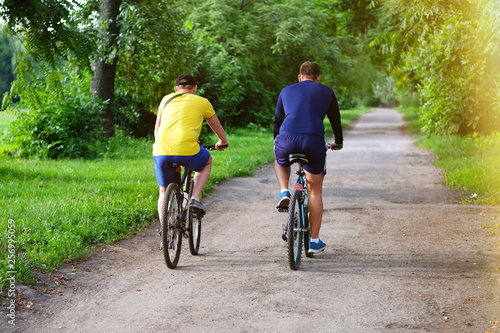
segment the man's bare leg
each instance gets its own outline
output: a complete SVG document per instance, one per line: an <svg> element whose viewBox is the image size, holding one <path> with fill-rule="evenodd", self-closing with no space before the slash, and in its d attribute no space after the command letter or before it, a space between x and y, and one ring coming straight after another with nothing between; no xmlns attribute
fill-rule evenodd
<svg viewBox="0 0 500 333"><path fill-rule="evenodd" d="M324 173L316 174L312 174L305 171L306 175L308 194L309 197L308 202L308 214L311 232L311 238L315 239L319 238L319 232L321 227L323 211L322 188L324 177Z"/></svg>

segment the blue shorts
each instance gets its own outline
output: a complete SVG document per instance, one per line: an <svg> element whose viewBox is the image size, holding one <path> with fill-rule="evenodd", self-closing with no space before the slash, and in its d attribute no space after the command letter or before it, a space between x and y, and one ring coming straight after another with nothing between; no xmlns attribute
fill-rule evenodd
<svg viewBox="0 0 500 333"><path fill-rule="evenodd" d="M197 172L201 171L206 165L210 158L210 154L204 147L200 146L200 152L194 155L188 156L173 156L167 155L153 156L156 176L158 185L162 187L167 187L171 183L175 183L180 181L179 176L172 164L173 163L181 164L194 171Z"/></svg>
<svg viewBox="0 0 500 333"><path fill-rule="evenodd" d="M289 161L289 155L292 153L301 153L307 155L310 162L304 165L304 169L311 174L319 174L321 173L326 174L326 151L325 142L322 136L297 134L279 134L274 141L274 150L277 163L283 167L287 167L291 165Z"/></svg>

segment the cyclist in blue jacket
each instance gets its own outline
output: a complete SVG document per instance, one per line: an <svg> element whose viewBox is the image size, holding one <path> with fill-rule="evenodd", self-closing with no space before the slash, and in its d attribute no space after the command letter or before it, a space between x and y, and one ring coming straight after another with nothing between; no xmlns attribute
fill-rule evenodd
<svg viewBox="0 0 500 333"><path fill-rule="evenodd" d="M290 153L299 153L306 154L309 158L309 163L304 166L306 176L309 199L308 209L311 232L311 237L308 252L313 253L323 251L326 245L319 238L323 210L322 191L323 178L326 173L326 151L324 137L325 130L323 123L325 116L329 118L335 137L335 143L331 144L331 149L340 150L343 146L343 138L339 108L336 97L332 89L319 83L320 79L320 68L315 62L306 62L301 65L298 77L299 82L286 87L280 92L275 113L274 130L275 172L281 190L276 208L288 208L291 195L288 189L290 174L290 163L287 159Z"/></svg>

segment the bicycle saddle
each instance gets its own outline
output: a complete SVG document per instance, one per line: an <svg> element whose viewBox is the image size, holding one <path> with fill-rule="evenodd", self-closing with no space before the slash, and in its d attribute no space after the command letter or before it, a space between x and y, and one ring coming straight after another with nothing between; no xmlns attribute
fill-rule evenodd
<svg viewBox="0 0 500 333"><path fill-rule="evenodd" d="M289 161L292 163L300 162L303 163L309 163L308 156L304 154L294 153L289 155Z"/></svg>

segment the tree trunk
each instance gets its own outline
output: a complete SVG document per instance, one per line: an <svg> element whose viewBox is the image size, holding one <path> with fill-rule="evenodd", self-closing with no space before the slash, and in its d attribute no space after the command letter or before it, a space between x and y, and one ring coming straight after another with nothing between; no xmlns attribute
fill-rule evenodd
<svg viewBox="0 0 500 333"><path fill-rule="evenodd" d="M113 137L115 132L114 119L114 90L116 71L116 66L118 59L116 55L111 55L117 53L112 51L118 47L116 41L119 34L119 28L117 24L117 19L119 14L119 10L122 0L100 0L100 21L109 22L103 36L108 36L103 39L103 44L99 48L101 52L93 66L93 76L90 83L90 91L95 93L95 97L108 102L105 113L101 117L101 121L105 134L109 137Z"/></svg>

